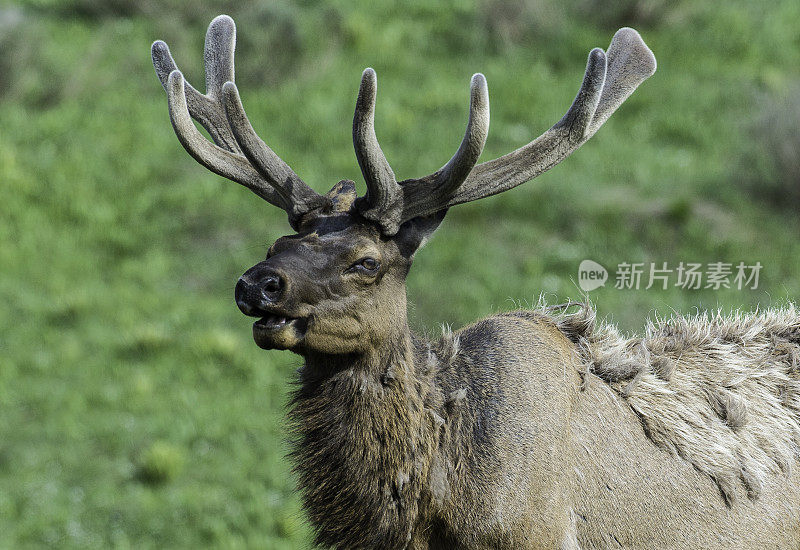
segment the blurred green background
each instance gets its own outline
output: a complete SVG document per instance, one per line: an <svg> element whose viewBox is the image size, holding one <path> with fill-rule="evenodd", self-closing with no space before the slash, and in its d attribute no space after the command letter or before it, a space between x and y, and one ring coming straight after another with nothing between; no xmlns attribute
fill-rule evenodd
<svg viewBox="0 0 800 550"><path fill-rule="evenodd" d="M283 412L297 356L259 350L250 339L250 321L237 311L232 298L236 277L262 257L268 244L289 230L282 212L198 166L179 145L168 120L166 99L150 64L149 45L157 37L166 40L187 78L202 89L202 49L206 24L219 13L229 13L238 23L237 80L248 112L258 132L304 179L322 193L343 177L362 182L352 150L351 117L361 70L372 65L380 78L376 124L382 146L400 179L431 173L458 147L466 120L469 77L479 70L488 77L493 119L484 161L504 153L535 137L560 118L577 91L590 48L606 47L618 26L637 27L658 58L659 69L582 149L554 170L512 192L453 209L433 241L419 253L409 280L410 316L415 329L436 334L441 323L459 324L545 296L551 304L582 296L576 284L578 263L588 257L612 269L620 262L762 262L758 290L615 290L612 283L590 294L601 315L635 331L649 315L702 308L762 308L800 295L800 4L795 0L706 2L639 0L445 1L300 2L183 0L27 0L0 6L0 433L0 547L116 548L245 547L291 549L311 546L287 462Z"/></svg>

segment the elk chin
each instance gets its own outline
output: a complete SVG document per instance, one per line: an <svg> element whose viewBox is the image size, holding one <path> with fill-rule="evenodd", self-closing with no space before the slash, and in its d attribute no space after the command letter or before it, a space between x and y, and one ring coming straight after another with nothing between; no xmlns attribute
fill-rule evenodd
<svg viewBox="0 0 800 550"><path fill-rule="evenodd" d="M261 348L267 350L275 349L282 350L291 350L295 348L303 341L306 328L306 320L299 318L292 318L273 315L257 320L253 325L253 337L256 344Z"/></svg>
<svg viewBox="0 0 800 550"><path fill-rule="evenodd" d="M369 335L364 333L364 328L361 322L352 316L343 315L321 317L315 315L310 321L301 346L303 351L312 352L316 354L333 355L343 355L363 353L373 343Z"/></svg>

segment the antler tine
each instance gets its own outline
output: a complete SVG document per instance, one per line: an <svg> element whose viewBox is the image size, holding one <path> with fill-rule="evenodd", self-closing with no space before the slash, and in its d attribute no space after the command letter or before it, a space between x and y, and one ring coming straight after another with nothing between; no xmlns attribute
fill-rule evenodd
<svg viewBox="0 0 800 550"><path fill-rule="evenodd" d="M447 203L475 166L483 150L488 134L490 117L488 89L484 75L478 73L472 76L470 87L470 103L467 127L460 146L448 163L435 173L423 178L403 181L400 185L403 192L403 212L398 224L417 216L427 214L431 204L440 205Z"/></svg>
<svg viewBox="0 0 800 550"><path fill-rule="evenodd" d="M245 113L237 88L233 82L225 82L222 92L227 119L236 140L249 162L274 189L282 197L283 207L289 213L291 218L298 218L304 213L323 205L325 201L324 197L311 190L291 169L288 165L273 152L257 135Z"/></svg>
<svg viewBox="0 0 800 550"><path fill-rule="evenodd" d="M210 97L217 99L221 96L223 86L227 82L233 82L235 78L234 57L236 34L235 24L232 18L226 15L219 15L209 24L204 43L204 62L206 69L205 79L206 83L206 94Z"/></svg>
<svg viewBox="0 0 800 550"><path fill-rule="evenodd" d="M228 127L224 110L218 101L223 84L228 80L233 80L234 72L235 24L229 16L221 15L214 19L209 26L205 39L204 58L206 70L206 95L202 94L186 81L185 88L189 113L207 130L216 144L221 147L235 153L241 152ZM160 40L153 43L151 50L154 67L163 87L167 90L167 83L169 76L177 67L166 43Z"/></svg>
<svg viewBox="0 0 800 550"><path fill-rule="evenodd" d="M488 134L490 117L488 89L485 77L482 73L477 73L471 78L470 89L470 103L467 128L458 150L443 168L438 172L439 176L435 178L435 193L448 194L462 183L474 167L483 150Z"/></svg>
<svg viewBox="0 0 800 550"><path fill-rule="evenodd" d="M656 69L655 57L636 31L630 28L623 28L616 33L605 55L600 49L591 50L583 83L571 107L565 116L549 130L528 144L506 155L476 166L459 189L444 207L449 207L499 193L505 191L532 179L557 164L591 137L609 117L641 83L652 75ZM427 208L416 215L429 214L431 209Z"/></svg>
<svg viewBox="0 0 800 550"><path fill-rule="evenodd" d="M312 190L256 136L245 116L234 85L232 92L236 99L229 100L228 84L233 87L234 71L235 25L230 17L221 14L212 21L207 31L204 52L206 71L206 94L202 94L189 84L178 69L164 41L155 41L152 46L152 57L156 72L167 93L171 120L180 142L197 161L215 173L244 185L272 204L287 211L291 225L296 228L302 214L325 203L326 199ZM192 118L201 123L211 136L214 143L207 141L193 124ZM243 153L246 147L250 154ZM236 127L230 122L236 120Z"/></svg>
<svg viewBox="0 0 800 550"><path fill-rule="evenodd" d="M653 53L644 42L637 31L628 27L624 27L616 32L607 51L608 76L604 91L597 109L589 128L589 137L595 133L599 128L613 113L635 90L642 82L654 74L657 67L657 63Z"/></svg>
<svg viewBox="0 0 800 550"><path fill-rule="evenodd" d="M361 211L364 216L377 222L383 222L387 213L402 208L400 188L394 173L378 143L374 128L374 120L377 80L375 71L370 67L363 71L357 99L353 122L353 140L356 156L367 187L367 194L363 200L369 206Z"/></svg>
<svg viewBox="0 0 800 550"><path fill-rule="evenodd" d="M169 112L173 127L180 142L190 155L202 165L219 175L237 182L247 187L270 203L283 208L282 199L273 188L265 184L262 177L247 161L243 156L231 152L208 141L195 126L191 119L187 102L186 83L180 71L176 69L168 77L166 89L168 97Z"/></svg>

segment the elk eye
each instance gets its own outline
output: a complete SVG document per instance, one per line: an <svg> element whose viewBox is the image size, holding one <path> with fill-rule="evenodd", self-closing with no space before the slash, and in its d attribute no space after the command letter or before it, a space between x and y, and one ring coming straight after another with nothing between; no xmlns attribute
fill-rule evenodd
<svg viewBox="0 0 800 550"><path fill-rule="evenodd" d="M375 258L367 257L363 258L354 264L351 269L370 273L374 273L380 267L380 263Z"/></svg>
<svg viewBox="0 0 800 550"><path fill-rule="evenodd" d="M378 261L372 258L364 258L366 259L362 260L360 265L366 269L371 271L377 268L378 266Z"/></svg>

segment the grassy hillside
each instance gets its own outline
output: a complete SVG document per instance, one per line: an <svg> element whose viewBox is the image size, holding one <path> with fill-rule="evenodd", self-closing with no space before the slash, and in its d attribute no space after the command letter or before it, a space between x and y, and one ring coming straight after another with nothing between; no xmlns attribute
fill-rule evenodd
<svg viewBox="0 0 800 550"><path fill-rule="evenodd" d="M612 270L621 262L762 262L758 290L616 290L612 282L589 294L601 314L634 331L649 315L716 307L752 309L800 296L800 137L797 129L800 112L800 3L780 0L766 7L741 0L705 7L689 1L629 0L610 10L597 0L528 2L508 0L426 2L333 2L25 0L0 11L0 301L0 547L149 548L214 546L290 549L310 547L285 455L283 410L296 356L258 350L250 338L250 323L232 304L237 275L262 257L268 243L289 230L283 214L244 189L205 171L179 146L168 120L165 97L149 63L150 42L166 39L188 79L201 87L204 27L218 13L231 14L238 23L237 80L248 112L259 134L310 184L322 193L343 177L361 181L350 140L352 112L361 69L372 65L379 75L377 130L383 148L400 179L431 173L449 158L462 138L471 73L486 74L492 103L492 123L484 160L503 154L541 133L564 113L580 83L589 49L607 45L618 26L635 26L656 54L660 68L583 148L556 169L511 192L452 210L433 241L418 255L408 285L414 327L434 333L441 322L457 325L544 295L553 303L582 297L576 284L579 261L592 258Z"/></svg>

